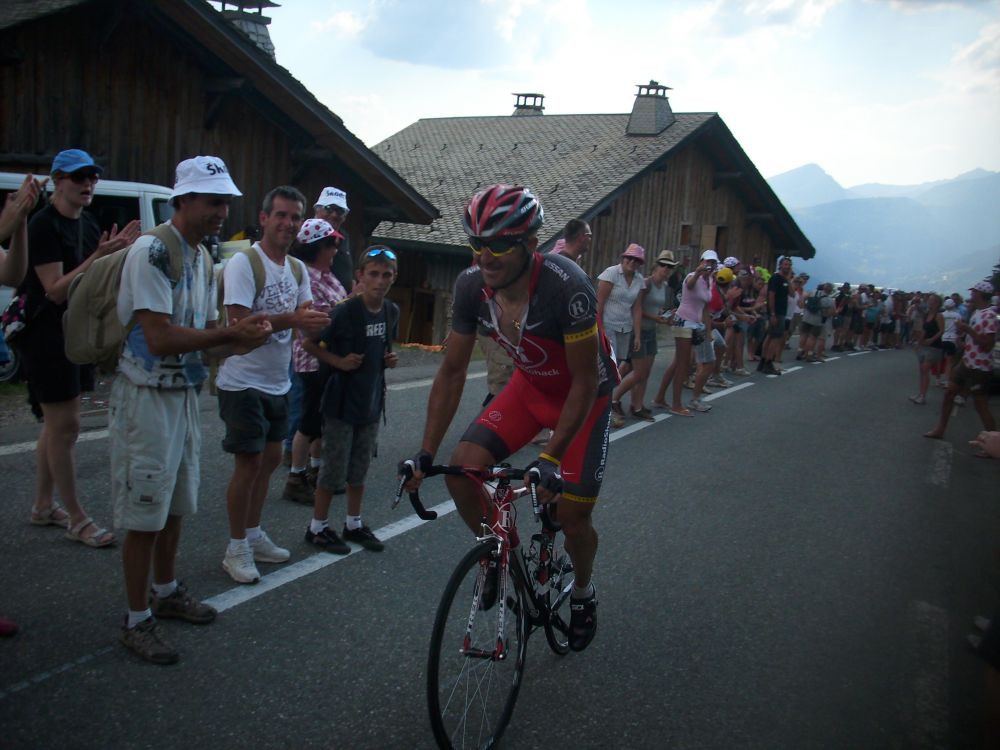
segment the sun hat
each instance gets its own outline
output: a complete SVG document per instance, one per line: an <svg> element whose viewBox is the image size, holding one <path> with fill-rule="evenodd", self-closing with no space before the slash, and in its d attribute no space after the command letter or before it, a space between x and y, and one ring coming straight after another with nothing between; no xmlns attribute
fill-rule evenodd
<svg viewBox="0 0 1000 750"><path fill-rule="evenodd" d="M631 243L626 249L623 254L623 257L635 258L643 262L645 261L645 251L643 247L635 243Z"/></svg>
<svg viewBox="0 0 1000 750"><path fill-rule="evenodd" d="M325 220L312 218L304 221L297 235L298 242L302 244L310 244L331 236L336 239L342 239L343 235L335 229Z"/></svg>
<svg viewBox="0 0 1000 750"><path fill-rule="evenodd" d="M50 175L54 175L58 172L69 174L85 168L90 168L94 170L99 174L103 173L103 168L96 164L90 154L83 150L79 149L68 149L60 152L54 158L51 170Z"/></svg>
<svg viewBox="0 0 1000 750"><path fill-rule="evenodd" d="M656 261L658 264L670 267L674 267L680 264L675 259L673 252L669 250L664 250L657 256Z"/></svg>
<svg viewBox="0 0 1000 750"><path fill-rule="evenodd" d="M994 290L993 286L990 282L983 280L985 281L980 281L971 286L970 289L982 293L988 297L992 297Z"/></svg>
<svg viewBox="0 0 1000 750"><path fill-rule="evenodd" d="M706 249L701 255L700 260L712 260L718 262L719 258L715 250L711 249Z"/></svg>
<svg viewBox="0 0 1000 750"><path fill-rule="evenodd" d="M734 256L729 256L723 261L723 265L728 268L734 268L740 265L740 260Z"/></svg>
<svg viewBox="0 0 1000 750"><path fill-rule="evenodd" d="M202 155L181 161L177 166L174 187L171 193L170 198L196 193L237 196L243 196L229 175L228 169L220 157Z"/></svg>
<svg viewBox="0 0 1000 750"><path fill-rule="evenodd" d="M727 267L724 267L716 273L716 279L718 283L728 284L734 280L735 276L731 268Z"/></svg>
<svg viewBox="0 0 1000 750"><path fill-rule="evenodd" d="M336 206L347 212L349 211L346 193L341 189L334 187L324 187L314 206Z"/></svg>
<svg viewBox="0 0 1000 750"><path fill-rule="evenodd" d="M953 309L957 306L954 300L950 298L946 298L943 304L944 309L949 310Z"/></svg>

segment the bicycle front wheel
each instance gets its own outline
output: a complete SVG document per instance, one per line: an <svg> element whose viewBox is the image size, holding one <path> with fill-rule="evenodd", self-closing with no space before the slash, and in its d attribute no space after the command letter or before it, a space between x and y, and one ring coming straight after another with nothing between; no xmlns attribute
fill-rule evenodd
<svg viewBox="0 0 1000 750"><path fill-rule="evenodd" d="M528 632L523 594L508 571L506 575L506 598L501 603L499 593L504 588L499 580L495 602L482 595L491 570L496 571L496 544L487 542L477 545L465 555L450 578L439 605L431 638L427 674L428 705L432 727L439 746L443 748L491 748L501 737L510 720L519 690L526 656ZM500 629L501 612L505 621Z"/></svg>

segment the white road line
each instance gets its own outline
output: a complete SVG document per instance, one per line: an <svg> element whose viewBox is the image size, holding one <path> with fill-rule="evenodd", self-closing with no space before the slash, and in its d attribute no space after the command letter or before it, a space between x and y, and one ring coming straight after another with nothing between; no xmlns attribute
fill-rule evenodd
<svg viewBox="0 0 1000 750"><path fill-rule="evenodd" d="M848 357L852 357L864 355L871 353L871 350L864 350L862 351L850 353L847 354Z"/></svg>
<svg viewBox="0 0 1000 750"><path fill-rule="evenodd" d="M899 703L908 738L904 745L921 750L949 747L949 691L948 687L949 659L949 624L947 610L923 601L911 601L902 638L906 660L905 677L901 682L902 692Z"/></svg>
<svg viewBox="0 0 1000 750"><path fill-rule="evenodd" d="M359 545L351 544L352 554L340 556L322 552L316 554L263 576L258 584L237 586L204 601L222 612L258 597L279 587L349 558L362 549ZM420 519L414 514L378 529L375 533L378 538L384 541L400 535L420 526L427 522ZM451 499L430 509L437 512L439 518L455 511L455 505Z"/></svg>
<svg viewBox="0 0 1000 750"><path fill-rule="evenodd" d="M37 445L37 441L29 441L0 447L0 457L35 451ZM394 384L387 386L387 390L398 391L431 385L434 378L427 378L418 380ZM78 438L78 442L84 442L103 439L109 437L108 429L101 429L82 433ZM472 373L467 375L467 380L476 379L486 377L486 372L481 373Z"/></svg>
<svg viewBox="0 0 1000 750"><path fill-rule="evenodd" d="M11 455L21 453L32 452L37 448L37 441L31 441L2 446L0 446L0 456ZM103 439L108 437L109 433L107 429L102 429L81 433L76 442L85 442Z"/></svg>
<svg viewBox="0 0 1000 750"><path fill-rule="evenodd" d="M752 382L745 382L716 392L702 397L702 400L707 401L712 401L750 387L755 384Z"/></svg>
<svg viewBox="0 0 1000 750"><path fill-rule="evenodd" d="M941 441L936 441L928 468L927 481L931 484L940 487L945 488L949 487L953 453L953 447L951 442Z"/></svg>
<svg viewBox="0 0 1000 750"><path fill-rule="evenodd" d="M783 370L782 372L785 374L789 374L797 371L802 369L802 366L794 366Z"/></svg>
<svg viewBox="0 0 1000 750"><path fill-rule="evenodd" d="M829 357L824 361L828 362L831 362L837 360L841 358L840 356L832 356L834 357Z"/></svg>

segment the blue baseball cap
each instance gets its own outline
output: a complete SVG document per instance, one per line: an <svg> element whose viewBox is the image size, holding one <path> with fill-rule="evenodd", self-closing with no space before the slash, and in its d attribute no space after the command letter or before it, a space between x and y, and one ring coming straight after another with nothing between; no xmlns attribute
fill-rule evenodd
<svg viewBox="0 0 1000 750"><path fill-rule="evenodd" d="M85 168L90 168L94 170L99 174L103 173L103 168L96 164L94 160L87 152L80 149L68 149L58 153L53 161L51 172L51 176L58 172L69 174Z"/></svg>

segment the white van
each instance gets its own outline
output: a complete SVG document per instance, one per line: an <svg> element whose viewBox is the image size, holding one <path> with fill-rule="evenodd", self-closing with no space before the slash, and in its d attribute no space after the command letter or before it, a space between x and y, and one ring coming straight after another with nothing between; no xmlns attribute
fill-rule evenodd
<svg viewBox="0 0 1000 750"><path fill-rule="evenodd" d="M146 231L169 219L174 212L170 202L171 189L160 185L100 179L97 183L92 204L88 209L97 219L102 231L108 231L116 223L119 229L134 219L139 219L142 231ZM19 368L15 353L8 348L0 335L0 383L16 380ZM0 207L6 199L7 194L18 189L24 180L24 174L0 172ZM5 309L13 294L12 288L0 286L0 310ZM49 183L45 192L50 195L53 187ZM45 204L40 199L38 208Z"/></svg>

